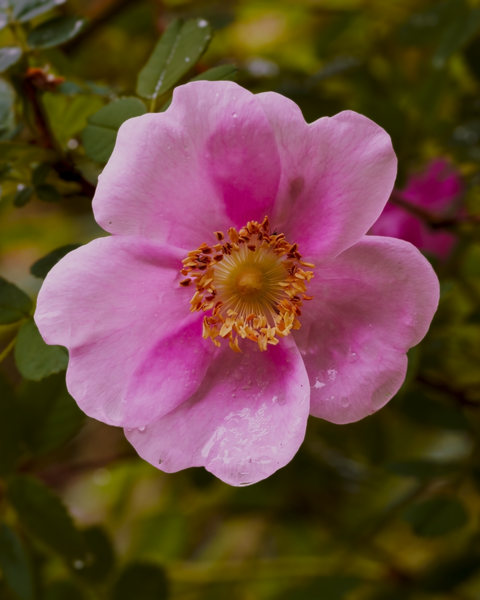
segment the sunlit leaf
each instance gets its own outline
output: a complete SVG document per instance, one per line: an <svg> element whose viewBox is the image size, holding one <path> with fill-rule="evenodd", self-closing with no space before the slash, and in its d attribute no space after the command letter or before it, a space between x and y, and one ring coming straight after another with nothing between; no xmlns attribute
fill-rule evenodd
<svg viewBox="0 0 480 600"><path fill-rule="evenodd" d="M35 262L30 268L30 273L34 276L38 278L44 279L50 270L65 256L72 251L80 247L80 244L69 244L54 250Z"/></svg>
<svg viewBox="0 0 480 600"><path fill-rule="evenodd" d="M147 110L143 102L136 98L123 98L102 108L88 119L88 125L84 130L82 135L85 151L91 159L103 163L107 162L113 150L119 128L128 119L146 114Z"/></svg>
<svg viewBox="0 0 480 600"><path fill-rule="evenodd" d="M0 324L5 324L14 323L24 318L29 316L32 305L31 299L19 288L15 285L0 277Z"/></svg>
<svg viewBox="0 0 480 600"><path fill-rule="evenodd" d="M21 542L16 533L6 525L2 523L0 526L0 566L3 575L9 586L21 600L33 600L34 597L32 577L27 556L26 555Z"/></svg>
<svg viewBox="0 0 480 600"><path fill-rule="evenodd" d="M48 21L43 23L34 29L28 34L27 43L33 48L41 49L53 47L60 45L74 38L82 29L86 23L85 19L72 16L56 17Z"/></svg>
<svg viewBox="0 0 480 600"><path fill-rule="evenodd" d="M83 538L80 533L75 527L73 521L61 499L53 493L51 489L36 479L26 476L16 476L8 485L8 496L15 510L21 519L24 526L41 541L65 558L72 560L83 559L85 550Z"/></svg>
<svg viewBox="0 0 480 600"><path fill-rule="evenodd" d="M64 4L66 0L15 0L13 3L13 17L20 22L25 22L34 18L60 5Z"/></svg>
<svg viewBox="0 0 480 600"><path fill-rule="evenodd" d="M455 498L437 497L411 505L403 514L403 519L411 525L415 534L421 537L434 537L447 534L459 529L467 523L468 519L468 514L462 503Z"/></svg>
<svg viewBox="0 0 480 600"><path fill-rule="evenodd" d="M37 381L56 373L66 370L68 363L68 353L66 349L61 346L51 346L46 344L43 340L33 319L29 319L20 328L15 349L15 358L17 367L24 378Z"/></svg>
<svg viewBox="0 0 480 600"><path fill-rule="evenodd" d="M211 29L207 21L203 19L192 19L185 22L178 20L172 22L157 44L151 56L139 75L137 85L137 91L138 95L145 98L154 99L166 92L192 68L206 49L211 39Z"/></svg>
<svg viewBox="0 0 480 600"><path fill-rule="evenodd" d="M18 47L4 47L0 49L0 72L3 72L16 63L22 55L22 49Z"/></svg>

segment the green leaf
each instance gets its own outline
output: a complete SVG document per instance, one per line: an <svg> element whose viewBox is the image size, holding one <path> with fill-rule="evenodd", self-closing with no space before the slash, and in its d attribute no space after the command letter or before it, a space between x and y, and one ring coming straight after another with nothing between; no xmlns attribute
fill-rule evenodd
<svg viewBox="0 0 480 600"><path fill-rule="evenodd" d="M51 405L47 414L41 425L36 428L35 433L30 442L30 446L35 455L43 455L55 450L72 439L79 431L85 420L85 415L80 409L75 401L65 388L55 399Z"/></svg>
<svg viewBox="0 0 480 600"><path fill-rule="evenodd" d="M84 593L76 582L68 580L61 580L63 581L58 581L48 586L42 600L84 600Z"/></svg>
<svg viewBox="0 0 480 600"><path fill-rule="evenodd" d="M443 35L437 48L432 58L432 63L434 67L439 68L443 67L450 56L465 44L476 32L480 24L480 9L467 10L469 8L460 6L456 12L455 17L450 23Z"/></svg>
<svg viewBox="0 0 480 600"><path fill-rule="evenodd" d="M159 41L145 66L139 74L137 85L137 94L143 98L155 99L160 95L166 92L180 80L194 65L205 51L211 39L212 33L208 22L202 19L193 19L183 22L178 19L172 22Z"/></svg>
<svg viewBox="0 0 480 600"><path fill-rule="evenodd" d="M72 97L68 97L62 94L46 92L42 97L43 105L47 113L50 127L55 137L59 142L62 147L67 148L69 140L81 132L88 125L88 118L104 106L104 101L99 97L89 94L84 94Z"/></svg>
<svg viewBox="0 0 480 600"><path fill-rule="evenodd" d="M34 276L38 278L44 279L50 270L65 256L72 251L80 247L82 244L70 244L61 247L54 250L35 262L30 268L30 273Z"/></svg>
<svg viewBox="0 0 480 600"><path fill-rule="evenodd" d="M168 586L166 576L164 571L160 566L152 564L132 563L124 568L113 588L112 596L112 600L130 600L133 598L140 598L143 600L165 600L168 596Z"/></svg>
<svg viewBox="0 0 480 600"><path fill-rule="evenodd" d="M34 18L64 3L67 0L15 0L13 7L13 14L16 20L20 22L25 22Z"/></svg>
<svg viewBox="0 0 480 600"><path fill-rule="evenodd" d="M20 540L14 531L4 524L0 524L0 567L5 578L9 586L21 600L33 600L34 595L33 590L33 583L28 560Z"/></svg>
<svg viewBox="0 0 480 600"><path fill-rule="evenodd" d="M4 80L0 78L0 139L7 134L15 125L14 113L15 93L12 87ZM9 158L5 154L5 148L2 147L2 154L5 158Z"/></svg>
<svg viewBox="0 0 480 600"><path fill-rule="evenodd" d="M22 49L18 47L4 47L0 49L0 72L3 72L16 63L22 55Z"/></svg>
<svg viewBox="0 0 480 600"><path fill-rule="evenodd" d="M191 79L190 81L234 81L238 74L238 68L234 65L223 65L210 69Z"/></svg>
<svg viewBox="0 0 480 600"><path fill-rule="evenodd" d="M31 179L34 186L38 186L43 184L51 169L50 163L41 163L33 170Z"/></svg>
<svg viewBox="0 0 480 600"><path fill-rule="evenodd" d="M37 49L51 48L62 44L74 38L84 27L86 20L75 16L56 17L48 21L43 23L31 31L28 35L27 42L30 47Z"/></svg>
<svg viewBox="0 0 480 600"><path fill-rule="evenodd" d="M15 285L0 277L0 325L14 323L24 318L29 316L32 306L32 302L28 295Z"/></svg>
<svg viewBox="0 0 480 600"><path fill-rule="evenodd" d="M436 497L410 506L403 514L403 519L411 525L415 534L421 537L434 537L444 535L459 529L467 523L468 519L468 514L463 505L456 499L444 497Z"/></svg>
<svg viewBox="0 0 480 600"><path fill-rule="evenodd" d="M80 576L95 584L103 582L110 575L115 563L115 556L113 546L111 541L104 529L98 526L94 526L87 529L83 532L85 540L87 560L85 567L79 573Z"/></svg>
<svg viewBox="0 0 480 600"><path fill-rule="evenodd" d="M121 99L105 106L88 119L89 124L84 130L82 135L85 151L90 158L98 162L106 163L109 159L115 145L117 134L120 127L126 120L145 114L147 110L143 102L136 98L130 97Z"/></svg>
<svg viewBox="0 0 480 600"><path fill-rule="evenodd" d="M19 184L16 191L13 202L14 206L19 208L24 206L31 200L33 196L35 191L32 186L26 186L22 184Z"/></svg>
<svg viewBox="0 0 480 600"><path fill-rule="evenodd" d="M43 184L36 187L35 190L37 196L41 201L48 202L56 202L61 201L62 197L60 193L54 186L47 184Z"/></svg>
<svg viewBox="0 0 480 600"><path fill-rule="evenodd" d="M421 460L411 460L413 461L398 462L387 465L387 469L391 472L397 475L407 477L412 477L423 480L427 480L440 478L455 472L459 470L459 465L455 463L442 463L433 461Z"/></svg>
<svg viewBox="0 0 480 600"><path fill-rule="evenodd" d="M51 489L39 481L28 476L16 476L10 483L8 487L8 495L15 510L18 514L24 526L36 537L63 557L73 561L83 558L85 550L84 541L80 533L75 527L72 519L60 498L53 493Z"/></svg>
<svg viewBox="0 0 480 600"><path fill-rule="evenodd" d="M24 378L29 380L38 381L53 374L66 370L68 363L68 353L66 349L61 346L49 346L44 342L38 329L33 319L30 319L20 328L15 349L15 358L17 367Z"/></svg>
<svg viewBox="0 0 480 600"><path fill-rule="evenodd" d="M23 436L21 408L15 397L12 388L0 377L0 476L3 477L10 472L23 452Z"/></svg>

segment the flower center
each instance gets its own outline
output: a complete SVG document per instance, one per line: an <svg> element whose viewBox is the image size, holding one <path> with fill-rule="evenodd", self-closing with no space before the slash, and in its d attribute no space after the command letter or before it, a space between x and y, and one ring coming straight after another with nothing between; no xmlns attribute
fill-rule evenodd
<svg viewBox="0 0 480 600"><path fill-rule="evenodd" d="M214 232L218 243L212 246L203 243L197 250L191 251L183 262L182 274L188 277L179 283L186 288L194 282L196 289L191 301L191 311L211 311L210 315L203 318L203 338L211 339L216 346L220 346L220 339L228 339L231 349L240 353L239 339L248 339L258 343L260 350L267 350L268 344L277 345L280 338L290 334L291 330L300 328L301 307L304 300L312 300L312 296L306 295L307 285L313 276L312 272L301 267L314 268L313 264L302 261L297 244L288 243L283 233L269 233L269 222L266 216L262 223L251 221L238 232L233 227L228 230L228 242L222 232Z"/></svg>

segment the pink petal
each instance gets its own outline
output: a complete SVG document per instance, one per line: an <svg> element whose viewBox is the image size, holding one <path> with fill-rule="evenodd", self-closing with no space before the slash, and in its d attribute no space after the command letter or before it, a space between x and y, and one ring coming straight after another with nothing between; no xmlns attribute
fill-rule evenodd
<svg viewBox="0 0 480 600"><path fill-rule="evenodd" d="M402 208L389 202L380 216L371 229L371 234L379 236L385 236L398 238L409 242L421 250L443 259L447 258L456 240L455 236L447 231L436 230L429 227L419 219Z"/></svg>
<svg viewBox="0 0 480 600"><path fill-rule="evenodd" d="M250 219L260 220L271 211L280 179L280 162L274 136L264 112L253 94L231 82L193 82L175 89L171 107L165 113L145 115L128 121L120 128L114 152L101 176L93 204L96 221L106 230L112 233L128 235L141 235L189 249L195 248L203 242L213 240L212 232L234 226L241 227Z"/></svg>
<svg viewBox="0 0 480 600"><path fill-rule="evenodd" d="M335 256L361 239L378 217L389 197L396 177L397 162L389 136L384 130L364 116L347 111L330 118L325 117L309 125L305 122L298 106L283 96L269 92L257 96L269 119L276 136L282 164L282 175L275 213L270 223L286 234L289 241L299 243L301 252L307 256L315 256L320 260Z"/></svg>
<svg viewBox="0 0 480 600"><path fill-rule="evenodd" d="M396 239L368 236L317 271L308 289L316 298L303 308L302 327L294 335L305 361L311 384L311 414L339 424L356 421L383 407L398 390L404 380L407 364L406 351L424 338L438 304L439 292L438 280L428 261L409 243Z"/></svg>
<svg viewBox="0 0 480 600"><path fill-rule="evenodd" d="M439 158L432 161L428 166L424 172L410 176L406 186L401 192L402 197L406 200L416 205L435 211L447 209L463 190L463 184L460 173L444 159Z"/></svg>
<svg viewBox="0 0 480 600"><path fill-rule="evenodd" d="M52 269L40 291L35 318L41 333L47 343L67 346L70 356L67 378L68 389L85 413L108 424L137 427L156 421L192 395L198 387L208 367L214 347L202 339L202 315L189 313L189 301L193 293L179 286L182 252L135 236L101 238L69 254Z"/></svg>
<svg viewBox="0 0 480 600"><path fill-rule="evenodd" d="M285 338L277 347L269 347L267 352L260 353L254 344L245 347L245 353L237 354L224 346L220 354L212 363L199 389L189 400L145 430L126 430L126 435L141 457L166 472L173 472L193 466L202 466L227 483L238 486L251 484L267 477L290 461L303 441L309 409L309 390L308 377L301 357L291 338Z"/></svg>

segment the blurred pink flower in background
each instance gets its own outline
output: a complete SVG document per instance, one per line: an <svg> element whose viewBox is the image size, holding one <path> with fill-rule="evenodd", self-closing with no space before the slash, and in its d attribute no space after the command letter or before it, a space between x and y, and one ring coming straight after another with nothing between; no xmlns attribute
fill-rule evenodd
<svg viewBox="0 0 480 600"><path fill-rule="evenodd" d="M365 235L383 210L395 182L397 162L388 133L367 118L349 111L308 124L293 101L272 92L254 95L232 82L195 82L176 88L170 109L126 121L120 129L115 149L101 176L93 204L96 221L110 234L70 253L51 270L39 294L35 319L46 343L63 345L69 349L68 389L84 412L99 420L125 428L127 437L144 459L168 472L201 465L229 484L246 485L261 480L289 462L302 444L309 414L340 424L359 420L384 406L403 384L407 366L406 352L425 336L438 303L439 281L427 260L413 246L401 240Z"/></svg>
<svg viewBox="0 0 480 600"><path fill-rule="evenodd" d="M447 258L456 240L455 236L450 232L433 228L425 223L422 218L395 204L393 199L396 197L415 206L423 209L436 216L444 214L448 211L463 190L463 184L460 173L446 160L441 157L431 161L423 172L413 175L408 179L406 187L402 190L394 190L391 198L379 218L372 227L370 233L374 235L394 237L408 241L421 250L443 259Z"/></svg>

